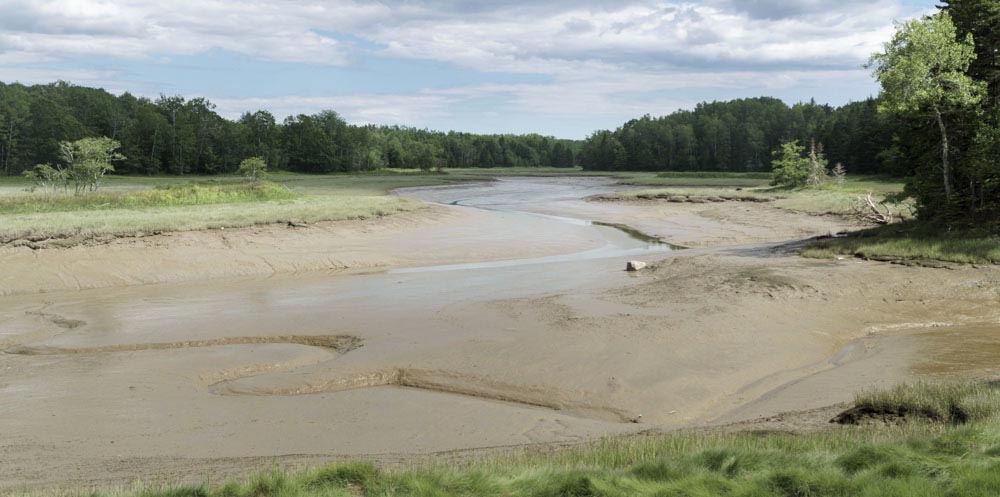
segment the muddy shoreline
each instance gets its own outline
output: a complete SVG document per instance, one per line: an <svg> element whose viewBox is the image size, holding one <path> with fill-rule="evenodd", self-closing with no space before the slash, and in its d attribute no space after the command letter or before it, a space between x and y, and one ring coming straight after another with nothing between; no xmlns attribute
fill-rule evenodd
<svg viewBox="0 0 1000 497"><path fill-rule="evenodd" d="M85 248L0 251L0 313L8 317L0 323L0 425L1 489L105 486L135 481L218 481L278 464L296 466L348 458L374 459L384 463L470 457L512 447L554 447L609 436L722 425L812 428L831 406L849 401L856 391L923 375L990 374L993 331L1000 331L1000 271L990 267L920 268L854 260L822 261L797 258L780 243L852 228L841 219L797 214L754 203L726 202L707 204L586 202L584 198L615 189L606 179L507 179L489 184L416 189L402 194L436 204L422 211L383 219L298 228L276 227L167 235ZM619 224L691 249L668 252L608 225ZM647 271L626 275L623 254L652 263ZM959 367L970 350L978 351L975 367Z"/></svg>

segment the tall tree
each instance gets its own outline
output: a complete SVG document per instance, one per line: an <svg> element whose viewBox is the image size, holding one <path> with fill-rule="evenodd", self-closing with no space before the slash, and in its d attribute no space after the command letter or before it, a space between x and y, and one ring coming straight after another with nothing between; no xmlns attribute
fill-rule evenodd
<svg viewBox="0 0 1000 497"><path fill-rule="evenodd" d="M882 87L880 110L893 113L916 115L930 113L940 130L941 174L946 202L950 202L953 195L948 126L946 122L946 115L964 110L979 103L985 88L983 84L975 81L965 73L975 56L972 34L959 41L956 36L956 29L949 14L945 12L920 20L912 20L901 25L890 42L885 44L883 52L873 55L869 64Z"/></svg>

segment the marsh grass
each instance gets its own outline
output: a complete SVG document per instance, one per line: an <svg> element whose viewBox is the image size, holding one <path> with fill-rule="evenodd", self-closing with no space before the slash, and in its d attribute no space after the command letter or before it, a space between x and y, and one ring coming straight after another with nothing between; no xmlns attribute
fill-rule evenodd
<svg viewBox="0 0 1000 497"><path fill-rule="evenodd" d="M964 405L971 415L960 425L953 419L914 418L899 424L835 427L824 431L802 434L771 432L715 433L695 432L610 438L580 446L542 452L519 451L450 463L424 463L388 469L364 462L345 462L317 469L293 472L274 471L220 486L133 487L109 492L93 492L91 496L150 497L461 496L546 497L568 496L613 497L639 496L742 497L876 497L986 497L1000 494L1000 426L997 422L999 389L993 384L937 384L921 383L859 394L857 404L870 403L897 409L904 407L947 413L953 404Z"/></svg>
<svg viewBox="0 0 1000 497"><path fill-rule="evenodd" d="M676 181L672 188L657 188L620 192L609 197L618 199L653 198L667 199L673 197L699 200L728 199L756 199L766 201L773 207L791 211L817 215L852 215L861 195L871 192L878 202L901 192L903 185L900 181L879 177L865 176L851 177L842 185L830 184L819 187L790 189L770 187L767 180L760 179L755 173L741 173L747 175L745 181L756 183L748 187L737 184L726 185L725 182L740 178L739 173L730 173L717 177L710 173L704 177L679 175L675 177L629 180L622 182L637 184L649 184L656 180L671 182ZM911 213L909 201L891 204L895 214L906 219Z"/></svg>
<svg viewBox="0 0 1000 497"><path fill-rule="evenodd" d="M227 183L203 182L179 185L169 184L146 190L115 190L92 192L78 195L46 191L39 191L21 195L0 197L0 213L7 214L58 212L85 210L127 209L254 202L295 199L299 196L284 186L269 182L246 183L248 182Z"/></svg>
<svg viewBox="0 0 1000 497"><path fill-rule="evenodd" d="M321 176L275 173L271 182L255 186L234 180L228 181L216 178L138 177L110 177L100 192L76 197L26 191L27 183L10 181L0 185L0 244L23 240L65 239L75 241L108 236L132 236L160 232L231 228L292 221L305 223L369 218L422 209L423 203L388 195L391 189L406 186L425 186L453 181L434 175L339 175Z"/></svg>
<svg viewBox="0 0 1000 497"><path fill-rule="evenodd" d="M932 260L958 263L981 264L1000 264L1000 233L990 230L978 230L950 231L912 221L905 223L886 226L852 233L845 237L818 241L805 248L800 254L805 257L816 258L832 258L840 256L852 256L880 260Z"/></svg>
<svg viewBox="0 0 1000 497"><path fill-rule="evenodd" d="M672 171L658 173L654 175L640 173L634 176L625 177L620 182L624 184L675 187L740 187L749 188L764 187L770 183L770 173L701 172Z"/></svg>
<svg viewBox="0 0 1000 497"><path fill-rule="evenodd" d="M865 416L872 418L922 419L944 423L959 424L992 420L1000 411L1000 382L950 382L944 383L918 382L911 384L905 384L886 390L875 390L861 393L856 396L855 407L840 417L852 417Z"/></svg>

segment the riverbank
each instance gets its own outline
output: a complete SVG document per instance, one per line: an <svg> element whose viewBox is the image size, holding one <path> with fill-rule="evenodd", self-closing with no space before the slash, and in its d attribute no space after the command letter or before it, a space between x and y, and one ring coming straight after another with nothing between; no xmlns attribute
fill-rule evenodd
<svg viewBox="0 0 1000 497"><path fill-rule="evenodd" d="M374 202L399 207L391 215L365 214L359 219L311 222L297 221L246 226L224 226L157 233L139 231L132 236L106 234L98 237L65 237L0 245L0 266L7 268L0 276L0 296L163 283L177 283L313 272L344 274L388 269L543 257L597 248L600 240L584 237L558 222L541 225L539 218L507 216L487 210L449 206L449 188L421 190L420 186L445 181L429 175L397 176L341 177L289 176L282 181L305 198L320 197L344 207L344 198L360 196ZM801 239L859 228L857 224L838 216L816 216L779 209L763 203L683 204L648 202L584 202L575 197L546 199L538 192L518 209L544 215L567 216L633 228L650 236L684 247L718 247ZM583 177L540 178L533 181L578 184L586 191L617 191L637 188L617 185L618 179ZM476 179L461 171L447 181L473 195L504 183L491 177ZM220 216L229 209L250 212L266 208L266 203L181 207L185 210L207 209L201 216ZM104 223L116 216L115 212L72 211L72 215ZM391 195L384 189L401 185L414 194ZM489 234L475 228L482 223L494 225ZM443 192L443 196L426 195L422 192ZM332 214L321 210L316 220ZM539 237L538 230L555 230Z"/></svg>

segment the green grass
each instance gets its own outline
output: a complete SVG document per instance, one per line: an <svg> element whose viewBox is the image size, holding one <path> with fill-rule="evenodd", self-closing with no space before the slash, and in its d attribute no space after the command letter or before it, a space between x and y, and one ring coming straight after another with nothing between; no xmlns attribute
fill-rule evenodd
<svg viewBox="0 0 1000 497"><path fill-rule="evenodd" d="M86 210L130 209L143 208L272 201L279 200L291 200L300 196L283 186L269 182L251 183L214 183L206 182L181 185L161 185L149 190L97 191L76 195L55 191L33 192L29 194L0 197L0 213L11 214L58 212Z"/></svg>
<svg viewBox="0 0 1000 497"><path fill-rule="evenodd" d="M770 173L744 173L722 172L698 172L672 171L658 173L654 175L641 173L621 180L622 184L674 187L738 187L749 188L762 187L768 185L770 181Z"/></svg>
<svg viewBox="0 0 1000 497"><path fill-rule="evenodd" d="M945 413L956 403L976 414L963 420L916 417L902 423L834 427L818 432L799 434L771 432L715 433L696 432L611 438L567 449L513 452L464 461L381 469L367 462L347 462L316 469L293 472L272 471L243 481L214 486L141 487L89 494L146 497L393 496L624 497L628 496L753 497L892 497L983 497L1000 495L1000 424L997 419L1000 389L991 384L937 385L921 383L885 391L860 394L857 403L875 403L899 410L905 405Z"/></svg>
<svg viewBox="0 0 1000 497"><path fill-rule="evenodd" d="M959 263L1000 264L1000 234L980 231L959 231L951 232L912 221L852 233L845 237L818 241L805 248L800 254L805 257L816 258L831 258L843 256L853 256L878 260L932 260Z"/></svg>
<svg viewBox="0 0 1000 497"><path fill-rule="evenodd" d="M868 413L873 416L888 415L900 417L918 418L945 423L958 424L987 421L1000 414L1000 382L950 382L942 383L918 382L913 384L905 384L886 390L875 390L862 393L856 396L855 411Z"/></svg>
<svg viewBox="0 0 1000 497"><path fill-rule="evenodd" d="M132 236L160 232L243 227L267 223L329 221L370 218L424 208L422 203L389 195L388 191L400 187L433 185L476 178L433 174L309 175L278 172L272 175L268 185L252 189L238 180L212 177L109 177L100 191L77 196L27 192L28 182L9 179L0 184L0 244L21 240L68 239L72 241L107 236Z"/></svg>

